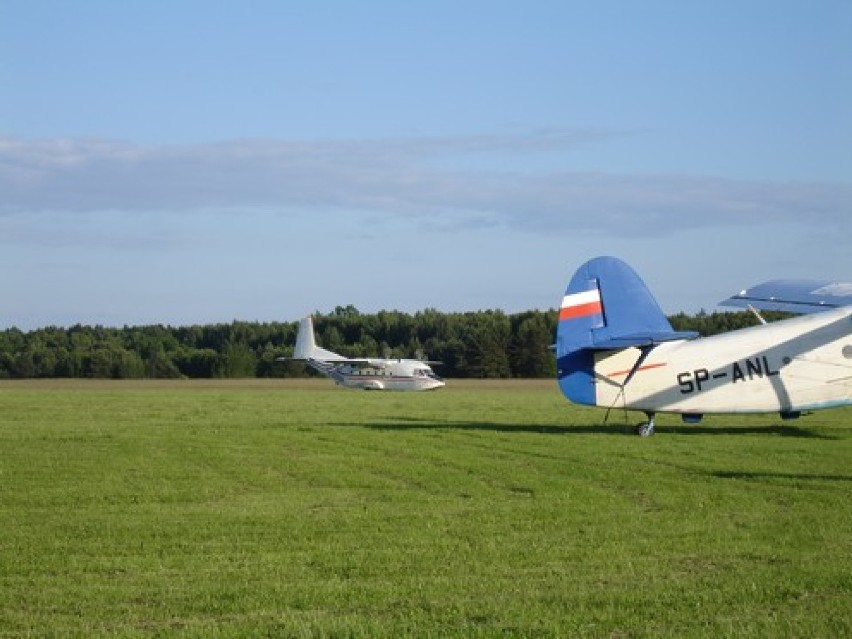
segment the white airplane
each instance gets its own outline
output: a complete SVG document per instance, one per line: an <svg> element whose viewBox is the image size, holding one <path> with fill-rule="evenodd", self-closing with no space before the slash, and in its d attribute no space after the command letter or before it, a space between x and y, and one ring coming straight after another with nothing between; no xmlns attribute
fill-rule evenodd
<svg viewBox="0 0 852 639"><path fill-rule="evenodd" d="M686 423L697 423L706 413L740 413L779 412L783 419L798 418L802 412L852 404L852 283L805 280L773 280L741 292L721 304L750 308L761 321L760 325L700 339L695 332L675 332L641 278L625 263L613 257L597 257L581 266L570 281L560 307L556 342L558 383L564 395L574 403L610 408L634 409L645 412L649 421L637 425L638 434L646 436L654 433L654 417L657 412L678 413ZM788 311L801 316L766 324L755 309Z"/></svg>
<svg viewBox="0 0 852 639"><path fill-rule="evenodd" d="M441 363L409 359L349 358L321 348L316 345L312 320L310 316L302 319L299 326L293 358L278 358L278 361L295 360L303 360L312 368L334 380L337 384L350 388L368 390L386 390L419 391L436 389L444 386L445 382L432 371L430 364Z"/></svg>

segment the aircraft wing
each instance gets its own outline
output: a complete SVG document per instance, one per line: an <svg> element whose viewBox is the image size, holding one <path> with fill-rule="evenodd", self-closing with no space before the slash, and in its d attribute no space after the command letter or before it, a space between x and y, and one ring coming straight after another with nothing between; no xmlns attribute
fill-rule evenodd
<svg viewBox="0 0 852 639"><path fill-rule="evenodd" d="M377 369L383 369L396 362L405 361L416 361L425 364L441 364L444 362L436 361L408 360L397 358L348 358L340 357L335 359L314 358L324 362L339 364L347 364L356 367L365 367Z"/></svg>
<svg viewBox="0 0 852 639"><path fill-rule="evenodd" d="M805 314L829 310L835 308L852 305L852 282L840 282L828 280L778 279L765 282L744 290L718 304L725 306L746 308L751 307L762 310L781 311L799 314Z"/></svg>
<svg viewBox="0 0 852 639"><path fill-rule="evenodd" d="M368 367L383 368L387 365L385 360L350 358L338 356L332 357L311 357L307 358L287 357L279 357L274 361L305 361L310 360L332 364L348 364L360 367Z"/></svg>
<svg viewBox="0 0 852 639"><path fill-rule="evenodd" d="M349 358L341 356L334 356L332 357L313 357L307 358L285 357L278 357L274 361L304 361L311 360L328 364L345 364L359 368L366 367L376 369L382 369L387 368L392 362L403 361L396 359L374 358ZM440 361L425 360L427 361L415 360L423 364L430 365L439 365L444 363ZM414 360L405 360L409 362Z"/></svg>
<svg viewBox="0 0 852 639"><path fill-rule="evenodd" d="M350 358L345 360L345 363L358 367L383 368L387 366L388 361L383 359L357 358Z"/></svg>

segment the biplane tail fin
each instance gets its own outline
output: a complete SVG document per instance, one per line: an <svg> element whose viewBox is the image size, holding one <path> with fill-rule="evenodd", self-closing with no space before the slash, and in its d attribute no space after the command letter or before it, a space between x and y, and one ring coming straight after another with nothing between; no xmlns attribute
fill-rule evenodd
<svg viewBox="0 0 852 639"><path fill-rule="evenodd" d="M630 266L615 257L597 257L585 263L576 271L569 284L560 306L556 339L557 373L561 391L574 403L595 405L594 374L595 351L616 350L631 347L649 347L662 342L695 338L697 333L674 331L665 315L643 281Z"/></svg>

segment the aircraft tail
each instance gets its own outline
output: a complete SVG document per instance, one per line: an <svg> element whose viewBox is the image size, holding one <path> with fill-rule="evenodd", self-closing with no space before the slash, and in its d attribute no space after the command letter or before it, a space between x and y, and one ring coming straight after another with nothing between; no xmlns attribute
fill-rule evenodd
<svg viewBox="0 0 852 639"><path fill-rule="evenodd" d="M556 342L558 380L562 392L574 403L595 405L595 351L616 350L631 347L649 347L662 342L697 337L695 332L675 332L645 284L634 270L624 262L614 257L597 257L583 264L575 273L568 286L560 306Z"/></svg>
<svg viewBox="0 0 852 639"><path fill-rule="evenodd" d="M330 361L336 361L345 360L346 358L336 353L321 348L316 345L312 319L313 317L309 316L302 319L299 325L293 358L294 359Z"/></svg>

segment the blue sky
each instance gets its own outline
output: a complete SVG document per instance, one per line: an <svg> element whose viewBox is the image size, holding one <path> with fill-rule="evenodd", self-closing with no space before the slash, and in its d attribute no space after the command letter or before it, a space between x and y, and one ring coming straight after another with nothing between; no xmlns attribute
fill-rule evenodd
<svg viewBox="0 0 852 639"><path fill-rule="evenodd" d="M308 313L351 303L366 313L384 309L461 311L496 308L509 312L556 307L571 273L586 259L603 254L620 256L640 272L666 312L710 310L724 297L761 280L783 276L852 279L852 1L814 2L393 2L124 2L0 0L0 326L186 324L232 321L293 321Z"/></svg>

